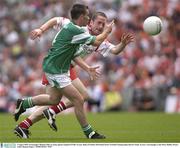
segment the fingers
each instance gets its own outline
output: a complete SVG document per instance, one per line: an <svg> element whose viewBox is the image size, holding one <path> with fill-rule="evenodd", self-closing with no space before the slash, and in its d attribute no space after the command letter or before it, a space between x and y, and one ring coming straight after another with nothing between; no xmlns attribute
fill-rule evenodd
<svg viewBox="0 0 180 148"><path fill-rule="evenodd" d="M100 77L99 73L97 76L97 74L93 76L91 74L90 76L90 80L96 80Z"/></svg>
<svg viewBox="0 0 180 148"><path fill-rule="evenodd" d="M30 38L33 40L37 38L38 36L37 32L36 31L32 31L30 34Z"/></svg>
<svg viewBox="0 0 180 148"><path fill-rule="evenodd" d="M95 71L91 73L91 77L92 76L97 79L98 78L101 76L101 73L97 71Z"/></svg>
<svg viewBox="0 0 180 148"><path fill-rule="evenodd" d="M93 76L90 75L90 79L91 81L94 80Z"/></svg>
<svg viewBox="0 0 180 148"><path fill-rule="evenodd" d="M34 40L39 37L41 36L42 32L41 30L37 29L36 29L32 31L31 30L30 37L33 41Z"/></svg>
<svg viewBox="0 0 180 148"><path fill-rule="evenodd" d="M128 33L126 34L125 32L122 36L123 39L127 38L131 39L129 38L134 38L134 36L132 34Z"/></svg>
<svg viewBox="0 0 180 148"><path fill-rule="evenodd" d="M114 24L114 20L112 20L107 26L107 27L111 27L112 28Z"/></svg>
<svg viewBox="0 0 180 148"><path fill-rule="evenodd" d="M126 39L130 41L132 41L134 38L135 37L131 34L127 34L127 36L125 36Z"/></svg>
<svg viewBox="0 0 180 148"><path fill-rule="evenodd" d="M131 34L130 33L127 37L127 38L129 42L133 42L134 40L134 36Z"/></svg>
<svg viewBox="0 0 180 148"><path fill-rule="evenodd" d="M125 43L126 44L127 44L134 41L134 36L132 34L128 33L126 33L128 34L124 33L121 38L121 41Z"/></svg>
<svg viewBox="0 0 180 148"><path fill-rule="evenodd" d="M104 30L106 30L107 33L111 33L114 23L114 20L113 20L108 24L107 24Z"/></svg>
<svg viewBox="0 0 180 148"><path fill-rule="evenodd" d="M98 78L102 75L101 74L100 72L96 72L95 76Z"/></svg>
<svg viewBox="0 0 180 148"><path fill-rule="evenodd" d="M100 68L100 66L96 66L92 68L95 69L95 70L99 68Z"/></svg>
<svg viewBox="0 0 180 148"><path fill-rule="evenodd" d="M90 77L91 80L95 80L99 78L101 75L102 74L98 71L96 70L101 66L97 66L90 68L90 69L89 73Z"/></svg>
<svg viewBox="0 0 180 148"><path fill-rule="evenodd" d="M100 76L101 74L101 72L96 70L101 67L99 66L94 67L92 68L92 72L95 73L96 76Z"/></svg>
<svg viewBox="0 0 180 148"><path fill-rule="evenodd" d="M110 24L111 26L114 25L114 21L115 23L114 19L113 19Z"/></svg>

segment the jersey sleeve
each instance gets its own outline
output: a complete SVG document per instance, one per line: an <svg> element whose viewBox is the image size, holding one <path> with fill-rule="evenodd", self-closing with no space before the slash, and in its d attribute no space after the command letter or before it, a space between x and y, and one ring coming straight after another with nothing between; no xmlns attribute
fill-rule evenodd
<svg viewBox="0 0 180 148"><path fill-rule="evenodd" d="M56 20L56 25L53 26L54 29L58 30L62 29L62 27L70 22L70 20L66 18L62 17L57 17Z"/></svg>
<svg viewBox="0 0 180 148"><path fill-rule="evenodd" d="M110 42L106 40L106 41L103 42L98 48L96 52L97 52L104 56L104 57L108 57L106 56L110 55L110 53L111 49L115 47L116 46L110 43Z"/></svg>
<svg viewBox="0 0 180 148"><path fill-rule="evenodd" d="M95 41L96 37L89 34L90 33L83 28L77 26L76 28L75 26L73 32L72 30L73 36L71 42L73 44L91 44Z"/></svg>

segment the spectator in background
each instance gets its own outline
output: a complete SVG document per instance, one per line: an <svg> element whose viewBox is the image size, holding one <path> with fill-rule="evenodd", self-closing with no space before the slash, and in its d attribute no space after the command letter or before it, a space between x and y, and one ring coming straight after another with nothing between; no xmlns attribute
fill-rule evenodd
<svg viewBox="0 0 180 148"><path fill-rule="evenodd" d="M80 0L80 2L86 3L92 11L96 9L107 12L108 17L116 18L117 21L116 26L109 40L116 44L124 32L133 32L136 36L136 41L127 48L121 56L116 58L112 55L105 59L101 59L101 56L91 57L88 61L89 63L93 63L97 60L110 61L114 63L110 65L105 64L103 69L104 77L98 81L98 85L103 86L104 80L108 83L114 85L119 93L125 93L125 90L130 89L135 89L141 85L140 89L155 90L157 95L153 96L154 99L159 101L154 103L158 104L162 104L162 110L164 107L164 102L167 95L168 95L166 89L170 87L171 88L173 83L179 81L180 65L180 45L179 41L180 33L180 14L180 2L177 0L170 1L164 0L163 3L159 0L137 0L139 1L131 0L121 1L117 2L113 0L98 1L92 0ZM0 73L0 85L3 91L0 91L0 102L7 102L0 105L3 110L11 112L14 107L14 102L22 95L27 94L34 95L45 92L40 84L42 72L40 70L42 59L50 45L51 38L56 33L52 31L47 32L45 36L38 42L33 42L30 40L25 40L30 30L41 24L50 18L57 16L68 16L67 11L76 0L60 1L53 1L49 0L43 1L31 0L25 1L11 0L0 0L0 7L1 11L0 16ZM150 15L156 15L161 17L163 22L163 31L157 36L153 37L149 36L142 31L142 24L145 18ZM88 86L90 84L86 78L85 74L80 69L79 74L81 79ZM113 7L109 8L109 3L112 3ZM128 99L130 100L134 97L129 98L124 98L124 101ZM96 83L90 86L92 87L96 87ZM31 85L26 86L26 82ZM115 88L109 88L113 90Z"/></svg>

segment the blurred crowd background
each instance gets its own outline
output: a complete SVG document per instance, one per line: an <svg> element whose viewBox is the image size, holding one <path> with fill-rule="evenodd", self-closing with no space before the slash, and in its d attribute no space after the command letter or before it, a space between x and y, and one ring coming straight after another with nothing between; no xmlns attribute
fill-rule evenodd
<svg viewBox="0 0 180 148"><path fill-rule="evenodd" d="M91 65L100 65L102 74L101 78L96 81L91 81L86 73L82 70L78 68L78 75L88 89L91 99L86 105L89 111L97 112L114 110L115 111L153 111L180 112L180 0L88 0L83 0L79 1L71 0L1 0L0 3L0 112L13 112L15 107L15 101L23 96L31 96L46 92L41 83L42 71L41 65L42 60L51 45L51 41L56 33L53 29L47 32L38 40L34 41L30 40L28 36L30 31L37 28L50 18L60 16L69 17L69 10L74 3L82 3L89 6L91 12L98 11L104 11L110 20L115 19L115 26L109 38L112 43L115 44L120 43L121 35L126 32L134 33L135 41L127 46L121 55L115 56L111 55L105 58L95 53L86 60ZM148 35L143 31L142 26L144 19L152 15L159 16L163 22L163 31L158 35L153 37Z"/></svg>

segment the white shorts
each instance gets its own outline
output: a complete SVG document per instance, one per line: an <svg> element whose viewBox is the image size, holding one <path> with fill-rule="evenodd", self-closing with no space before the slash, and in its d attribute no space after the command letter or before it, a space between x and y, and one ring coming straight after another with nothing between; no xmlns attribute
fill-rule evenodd
<svg viewBox="0 0 180 148"><path fill-rule="evenodd" d="M71 84L70 74L69 73L59 74L53 74L45 73L46 76L48 81L51 86L52 87L63 88Z"/></svg>

